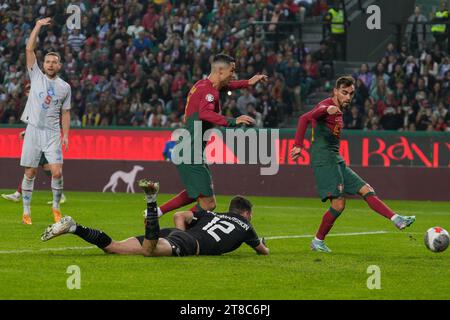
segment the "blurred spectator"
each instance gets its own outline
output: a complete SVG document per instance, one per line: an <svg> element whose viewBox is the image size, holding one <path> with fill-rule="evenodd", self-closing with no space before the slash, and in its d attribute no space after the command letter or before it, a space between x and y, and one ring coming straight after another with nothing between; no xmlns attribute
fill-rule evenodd
<svg viewBox="0 0 450 320"><path fill-rule="evenodd" d="M358 108L355 106L353 106L350 111L345 113L344 118L344 124L346 129L362 129L363 127L363 120Z"/></svg>
<svg viewBox="0 0 450 320"><path fill-rule="evenodd" d="M79 53L81 51L84 44L86 40L86 36L84 34L80 33L80 30L78 29L73 29L72 33L69 35L67 41L69 45L75 53Z"/></svg>
<svg viewBox="0 0 450 320"><path fill-rule="evenodd" d="M391 106L384 110L384 113L381 118L379 122L383 130L398 130L402 128L403 126L402 118L402 114L396 111L396 109Z"/></svg>
<svg viewBox="0 0 450 320"><path fill-rule="evenodd" d="M243 94L237 99L237 108L242 115L246 114L247 112L247 105L250 103L254 105L257 101L255 97L252 95L248 89L244 89L242 90Z"/></svg>
<svg viewBox="0 0 450 320"><path fill-rule="evenodd" d="M334 78L333 58L333 54L327 43L323 40L320 44L320 49L313 53L314 60L318 62L319 72L321 78L327 80L328 85L325 85L325 89L330 89L329 87L330 79Z"/></svg>
<svg viewBox="0 0 450 320"><path fill-rule="evenodd" d="M440 1L440 9L436 11L432 20L435 23L431 27L431 31L436 41L440 48L442 48L447 39L447 32L448 27L445 23L450 21L449 14L446 1Z"/></svg>
<svg viewBox="0 0 450 320"><path fill-rule="evenodd" d="M88 126L98 126L100 122L100 114L96 108L93 104L89 103L87 106L86 111L82 118L82 125L83 127Z"/></svg>
<svg viewBox="0 0 450 320"><path fill-rule="evenodd" d="M372 81L374 80L374 76L371 71L370 73L369 66L367 63L363 63L361 66L359 71L353 74L353 76L355 79L356 80L361 80L365 87L366 88L371 88L372 86Z"/></svg>
<svg viewBox="0 0 450 320"><path fill-rule="evenodd" d="M427 26L423 23L427 22L426 17L422 14L419 6L415 6L415 10L413 14L408 18L408 24L406 28L406 36L408 40L409 46L409 50L413 53L423 50L424 46L424 42L426 38L426 28Z"/></svg>
<svg viewBox="0 0 450 320"><path fill-rule="evenodd" d="M346 21L345 10L343 6L343 1L335 0L332 7L328 11L328 12L324 17L325 22L327 22L329 27L330 40L332 41L334 49L334 58L337 60L345 60L346 56L346 36L347 38L346 29Z"/></svg>
<svg viewBox="0 0 450 320"><path fill-rule="evenodd" d="M254 127L258 128L262 128L263 127L263 123L262 114L256 110L254 103L248 103L246 109L247 110L246 114L256 120L255 121Z"/></svg>
<svg viewBox="0 0 450 320"><path fill-rule="evenodd" d="M133 37L134 38L138 38L138 36L141 32L145 31L145 29L141 24L141 22L139 18L137 18L134 20L134 24L129 26L127 29L127 34Z"/></svg>

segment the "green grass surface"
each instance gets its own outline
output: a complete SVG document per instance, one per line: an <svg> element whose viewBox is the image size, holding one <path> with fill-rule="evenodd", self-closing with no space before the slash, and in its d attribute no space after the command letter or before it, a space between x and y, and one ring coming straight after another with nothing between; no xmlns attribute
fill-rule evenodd
<svg viewBox="0 0 450 320"><path fill-rule="evenodd" d="M416 214L417 222L406 231L397 231L391 222L370 211L364 201L352 199L348 201L346 210L337 222L326 242L334 253L324 254L310 251L309 243L319 224L326 205L315 199L250 197L255 205L253 223L259 235L267 237L290 236L305 236L267 240L271 256L257 256L246 244L234 252L220 257L148 258L137 256L106 255L100 250L72 235L66 235L44 243L38 238L52 219L47 201L51 196L50 192L34 192L32 207L33 226L21 225L22 203L13 203L0 199L0 299L258 299L450 299L450 250L438 254L427 251L423 243L423 234L430 227L438 225L450 230L450 202L388 201L389 206L403 214ZM67 192L68 203L62 205L62 213L73 216L80 224L101 229L117 240L143 234L143 196L138 194L112 194ZM78 265L81 271L81 290L69 290L65 284L69 276L66 269L71 265ZM367 268L375 264L381 269L381 290L369 290L366 285L368 277ZM218 196L218 211L225 210L230 197ZM342 233L385 231L387 233L346 236ZM172 226L171 213L161 219L162 227ZM160 195L159 204L168 199L170 195Z"/></svg>

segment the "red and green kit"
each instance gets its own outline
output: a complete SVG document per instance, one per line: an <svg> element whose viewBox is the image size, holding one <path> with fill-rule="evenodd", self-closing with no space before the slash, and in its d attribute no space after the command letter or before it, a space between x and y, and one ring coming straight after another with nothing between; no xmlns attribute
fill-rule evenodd
<svg viewBox="0 0 450 320"><path fill-rule="evenodd" d="M190 198L196 199L200 196L210 196L214 195L211 174L203 156L207 141L203 141L204 133L215 126L232 127L236 127L236 119L226 117L220 114L221 108L219 98L219 92L208 78L197 82L191 89L188 95L184 116L185 128L189 133L191 138L191 159L190 163L184 163L177 165L178 172ZM235 90L249 87L248 80L240 80L238 81L231 81L223 90ZM201 148L195 147L195 145L201 145ZM201 123L201 130L198 128Z"/></svg>
<svg viewBox="0 0 450 320"><path fill-rule="evenodd" d="M331 106L335 105L332 98L327 98L319 103L310 111L300 117L298 123L295 140L295 146L303 149L303 142L305 134L310 123L312 127L311 146L311 162L316 182L316 186L320 197L323 202L328 199L342 197L346 194L354 195L367 183L346 165L343 159L339 154L340 138L343 127L343 112L339 109L335 114L329 114L327 110Z"/></svg>

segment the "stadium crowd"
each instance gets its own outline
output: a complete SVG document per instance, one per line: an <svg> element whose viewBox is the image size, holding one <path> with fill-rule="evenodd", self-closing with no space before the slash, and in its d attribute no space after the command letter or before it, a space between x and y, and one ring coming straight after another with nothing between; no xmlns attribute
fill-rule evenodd
<svg viewBox="0 0 450 320"><path fill-rule="evenodd" d="M295 43L283 42L281 50L267 47L259 38L253 37L243 27L252 20L268 19L275 22L286 20L296 21L303 18L308 1L302 6L291 0L281 1L208 1L140 1L136 0L90 1L6 1L0 7L0 123L18 123L26 98L22 91L29 79L25 67L25 45L36 18L46 16L53 17L54 24L41 33L36 52L39 62L47 51L61 52L63 63L61 77L72 85L72 126L123 125L158 127L180 127L188 90L198 80L209 74L209 59L217 52L225 52L235 57L237 61L239 78L248 78L257 73L264 72L274 77L268 84L257 86L254 91L243 91L226 96L223 106L223 112L230 115L249 114L256 117L258 126L277 127L282 119L296 108L300 108L301 98L308 94L305 90L301 93L302 74ZM81 30L66 28L66 8L70 3L81 7Z"/></svg>
<svg viewBox="0 0 450 320"><path fill-rule="evenodd" d="M304 101L308 94L323 87L333 76L333 53L325 40L318 51L312 52L293 37L276 34L278 41L263 41L278 31L286 31L286 27L274 24L261 25L254 29L244 27L253 21L280 22L302 22L308 15L322 16L327 13L328 5L326 0L264 0L258 1L170 0L149 1L135 0L68 1L60 0L3 1L0 10L0 123L17 124L26 101L24 89L29 81L25 65L25 44L36 19L45 16L53 17L54 24L41 33L36 52L39 62L47 51L61 52L63 63L61 75L72 87L72 126L95 126L124 125L173 128L181 126L188 90L196 81L208 75L210 58L216 53L225 52L236 58L238 79L246 79L257 73L269 74L270 81L249 89L222 95L223 114L235 117L245 114L255 117L257 127L281 127L285 119L297 111L305 111ZM391 45L382 60L372 70L365 64L356 72L357 90L352 109L345 115L346 128L374 130L379 129L408 130L445 130L450 127L450 116L448 109L449 58L438 48L424 49L419 56L410 55L406 47L398 51ZM81 30L66 28L66 8L70 3L81 7Z"/></svg>
<svg viewBox="0 0 450 320"><path fill-rule="evenodd" d="M424 49L417 54L410 53L405 43L398 51L392 42L387 46L384 56L371 69L368 64L362 64L359 70L353 75L356 80L356 91L352 106L344 116L345 127L349 129L417 131L450 131L450 57L437 45L430 47L425 45Z"/></svg>

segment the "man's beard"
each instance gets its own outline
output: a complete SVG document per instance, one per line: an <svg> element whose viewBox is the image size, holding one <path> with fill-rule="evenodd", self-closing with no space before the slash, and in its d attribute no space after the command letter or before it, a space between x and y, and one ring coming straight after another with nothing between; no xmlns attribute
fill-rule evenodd
<svg viewBox="0 0 450 320"><path fill-rule="evenodd" d="M55 77L57 73L56 71L51 72L47 71L45 71L45 74L50 77Z"/></svg>
<svg viewBox="0 0 450 320"><path fill-rule="evenodd" d="M350 103L351 102L341 102L340 104L340 108L343 109L345 109L349 107Z"/></svg>

